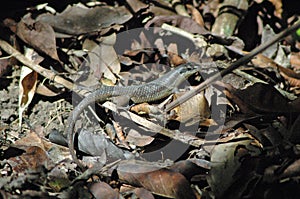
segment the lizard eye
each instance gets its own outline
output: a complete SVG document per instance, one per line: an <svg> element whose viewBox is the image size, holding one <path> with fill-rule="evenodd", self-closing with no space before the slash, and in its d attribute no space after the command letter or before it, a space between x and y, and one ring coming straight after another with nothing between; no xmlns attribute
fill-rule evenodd
<svg viewBox="0 0 300 199"><path fill-rule="evenodd" d="M188 71L196 69L195 68L195 64L193 64L189 63L186 67L187 72Z"/></svg>
<svg viewBox="0 0 300 199"><path fill-rule="evenodd" d="M183 65L179 72L181 74L185 76L187 76L191 75L191 72L192 74L195 69L195 66L192 64L188 63L184 65Z"/></svg>

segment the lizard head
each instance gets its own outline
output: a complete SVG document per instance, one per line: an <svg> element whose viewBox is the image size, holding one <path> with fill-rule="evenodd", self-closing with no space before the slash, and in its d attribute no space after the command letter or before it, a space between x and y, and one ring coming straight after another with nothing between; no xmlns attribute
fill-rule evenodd
<svg viewBox="0 0 300 199"><path fill-rule="evenodd" d="M183 64L179 69L179 74L185 78L187 78L193 74L195 74L199 69L199 65L195 63L185 63L187 64Z"/></svg>

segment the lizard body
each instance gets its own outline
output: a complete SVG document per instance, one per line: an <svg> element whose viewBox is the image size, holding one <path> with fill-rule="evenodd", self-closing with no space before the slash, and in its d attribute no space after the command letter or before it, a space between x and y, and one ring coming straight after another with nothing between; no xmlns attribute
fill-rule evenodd
<svg viewBox="0 0 300 199"><path fill-rule="evenodd" d="M199 71L199 66L191 63L186 63L188 64L183 64L168 72L164 75L157 79L147 83L139 85L125 86L104 86L94 91L86 97L76 106L71 114L68 119L68 124L66 132L67 136L68 145L73 159L82 169L84 168L81 162L77 158L74 149L74 138L75 132L74 130L75 124L80 115L86 107L87 108L90 104L97 102L102 102L107 100L112 97L121 96L128 96L134 103L149 102L158 100L163 98L175 92L176 88L191 75Z"/></svg>

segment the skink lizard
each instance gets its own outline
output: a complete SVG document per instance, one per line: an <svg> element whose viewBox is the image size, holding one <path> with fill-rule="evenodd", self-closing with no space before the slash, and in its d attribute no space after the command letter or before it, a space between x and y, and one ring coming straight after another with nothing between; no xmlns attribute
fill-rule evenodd
<svg viewBox="0 0 300 199"><path fill-rule="evenodd" d="M89 105L96 102L102 102L107 100L112 97L121 96L126 96L130 98L134 103L149 102L158 100L163 98L175 92L178 86L186 80L190 76L198 71L200 66L193 63L186 63L188 64L183 64L168 72L161 77L148 83L140 85L124 86L104 86L94 91L86 97L76 106L71 114L68 119L68 125L66 131L68 144L71 156L77 165L84 169L83 165L77 158L74 149L74 139L75 133L74 128L76 121L85 108Z"/></svg>

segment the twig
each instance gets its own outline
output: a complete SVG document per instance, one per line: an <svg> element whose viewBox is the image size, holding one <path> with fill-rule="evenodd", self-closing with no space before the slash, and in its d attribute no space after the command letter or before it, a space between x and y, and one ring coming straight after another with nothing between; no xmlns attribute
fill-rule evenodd
<svg viewBox="0 0 300 199"><path fill-rule="evenodd" d="M15 57L15 58L23 64L27 66L41 75L57 83L58 83L71 90L73 90L74 86L75 85L71 82L57 75L57 74L50 70L44 68L38 64L36 64L32 61L27 58L17 50L5 41L0 39L0 48L2 49L11 56Z"/></svg>
<svg viewBox="0 0 300 199"><path fill-rule="evenodd" d="M165 23L160 27L164 30L169 31L175 34L179 35L192 41L197 47L202 48L207 46L207 42L206 42L204 37L202 35L196 34L196 35L186 31L177 27L172 26Z"/></svg>
<svg viewBox="0 0 300 199"><path fill-rule="evenodd" d="M177 132L172 130L167 129L144 118L137 115L129 111L125 110L118 110L116 105L108 101L102 105L102 106L112 111L117 113L126 118L131 120L136 123L141 125L149 129L154 132L161 134L179 141L186 144L197 147L209 142L189 134Z"/></svg>
<svg viewBox="0 0 300 199"><path fill-rule="evenodd" d="M65 87L70 90L72 90L76 89L76 85L60 76L59 76L54 72L50 70L44 68L38 64L36 64L32 61L26 57L21 53L5 41L0 39L0 48L4 50L4 51L10 55L5 58L14 57L18 60L18 61L27 66L38 73L44 77L53 81L64 86ZM102 121L101 120L90 106L88 108L97 119L98 121ZM81 95L80 92L78 94L82 96L82 93Z"/></svg>
<svg viewBox="0 0 300 199"><path fill-rule="evenodd" d="M300 18L296 23L280 33L274 37L269 41L263 44L262 44L254 49L248 54L242 57L235 62L233 63L227 68L221 71L220 74L216 74L207 79L199 85L192 90L189 91L169 104L168 104L164 110L165 112L169 111L179 105L183 103L200 92L206 88L220 77L220 75L223 76L227 75L240 66L248 62L255 56L263 51L272 45L295 31L299 28L300 28Z"/></svg>

